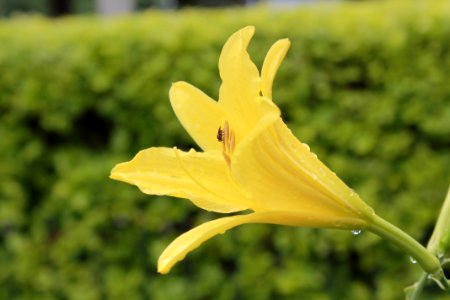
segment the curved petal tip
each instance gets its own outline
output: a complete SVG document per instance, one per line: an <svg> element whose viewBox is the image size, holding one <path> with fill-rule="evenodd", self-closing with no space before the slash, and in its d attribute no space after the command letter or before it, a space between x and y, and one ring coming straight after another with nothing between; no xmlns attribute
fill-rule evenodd
<svg viewBox="0 0 450 300"><path fill-rule="evenodd" d="M277 72L290 46L290 42L288 38L279 40L275 43L273 45L268 52L265 58L261 72L261 92L265 97L272 98L272 85Z"/></svg>

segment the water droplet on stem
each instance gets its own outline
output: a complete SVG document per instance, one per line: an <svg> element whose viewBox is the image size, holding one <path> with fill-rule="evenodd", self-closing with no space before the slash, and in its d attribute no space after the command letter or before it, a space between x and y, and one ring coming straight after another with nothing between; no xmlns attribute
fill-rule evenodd
<svg viewBox="0 0 450 300"><path fill-rule="evenodd" d="M356 230L352 230L351 232L353 235L357 235L361 234L362 230L360 229L354 229Z"/></svg>

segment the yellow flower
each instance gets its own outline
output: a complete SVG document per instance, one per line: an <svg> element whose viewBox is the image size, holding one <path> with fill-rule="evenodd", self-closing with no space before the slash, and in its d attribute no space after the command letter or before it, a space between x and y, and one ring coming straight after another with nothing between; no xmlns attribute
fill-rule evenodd
<svg viewBox="0 0 450 300"><path fill-rule="evenodd" d="M139 152L131 161L119 164L112 170L111 178L136 185L144 193L155 195L167 195L189 199L197 206L206 210L223 213L251 210L251 213L220 218L203 224L183 234L170 244L158 259L158 271L165 274L188 253L210 238L231 228L246 223L268 223L295 226L349 229L362 229L369 225L374 214L372 209L366 204L313 154L307 145L302 143L294 136L281 119L279 109L271 100L272 84L276 73L290 45L287 39L278 40L270 49L264 61L261 74L251 60L246 50L254 32L254 27L245 27L231 36L224 46L219 61L220 76L223 82L220 88L219 101L215 101L193 86L185 82L177 82L170 88L170 100L176 115L184 127L204 152L192 150L186 152L173 148L150 148Z"/></svg>

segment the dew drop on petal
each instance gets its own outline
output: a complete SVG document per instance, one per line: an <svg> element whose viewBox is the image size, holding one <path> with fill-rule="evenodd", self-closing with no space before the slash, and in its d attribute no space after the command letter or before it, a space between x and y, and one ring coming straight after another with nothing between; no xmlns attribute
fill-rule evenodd
<svg viewBox="0 0 450 300"><path fill-rule="evenodd" d="M362 230L360 229L354 229L356 230L352 230L351 232L353 235L357 235L361 234Z"/></svg>
<svg viewBox="0 0 450 300"><path fill-rule="evenodd" d="M310 148L308 144L304 143L302 143L302 144L307 151L310 151Z"/></svg>

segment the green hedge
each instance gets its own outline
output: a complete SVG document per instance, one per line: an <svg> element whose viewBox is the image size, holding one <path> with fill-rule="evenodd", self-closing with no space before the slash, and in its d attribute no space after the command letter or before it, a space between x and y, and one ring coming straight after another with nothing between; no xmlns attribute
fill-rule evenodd
<svg viewBox="0 0 450 300"><path fill-rule="evenodd" d="M254 24L258 30L249 50L259 65L272 42L288 36L293 44L274 86L274 96L293 132L309 145L322 159L384 217L425 243L430 234L450 180L450 6L447 1L427 2L402 2L313 5L286 11L260 7L244 10L150 12L136 16L108 19L90 17L49 20L36 17L0 21L0 299L376 299L401 299L403 287L413 282L421 271L404 254L368 232L354 237L350 232L261 225L246 225L215 238L193 253L167 276L156 275L156 259L167 244L179 234L217 215L199 210L187 201L143 195L134 187L107 179L113 164L130 159L139 149L155 146L195 147L174 116L166 95L172 81L187 80L216 98L219 85L217 64L220 48L230 34L245 25ZM427 299L444 299L443 294L435 288L427 288Z"/></svg>

